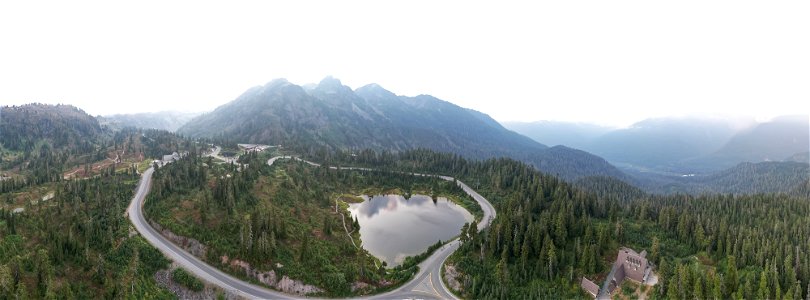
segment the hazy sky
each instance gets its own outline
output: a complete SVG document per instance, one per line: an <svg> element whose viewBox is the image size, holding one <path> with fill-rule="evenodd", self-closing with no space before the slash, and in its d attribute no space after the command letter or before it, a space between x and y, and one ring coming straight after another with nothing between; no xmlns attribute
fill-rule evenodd
<svg viewBox="0 0 810 300"><path fill-rule="evenodd" d="M330 74L353 88L374 82L400 95L428 94L489 114L498 120L557 120L582 121L621 126L648 117L697 113L751 114L763 120L780 114L810 113L810 1L562 1L486 2L464 1L339 1L239 2L117 1L79 2L0 1L0 105L34 102L75 104L93 115L164 110L206 111L235 98L246 89L282 77L299 84L315 82Z"/></svg>

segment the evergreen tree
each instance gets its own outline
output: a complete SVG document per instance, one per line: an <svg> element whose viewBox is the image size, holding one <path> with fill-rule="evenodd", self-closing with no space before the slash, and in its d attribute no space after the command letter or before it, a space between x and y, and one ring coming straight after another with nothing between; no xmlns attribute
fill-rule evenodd
<svg viewBox="0 0 810 300"><path fill-rule="evenodd" d="M712 277L714 278L713 283L712 298L715 299L723 299L722 285L719 276L715 275Z"/></svg>
<svg viewBox="0 0 810 300"><path fill-rule="evenodd" d="M11 272L8 266L4 265L0 265L0 295L4 295L10 292L13 288L13 280Z"/></svg>
<svg viewBox="0 0 810 300"><path fill-rule="evenodd" d="M679 290L677 286L671 283L668 285L667 290L666 298L669 299L683 299L679 294Z"/></svg>
<svg viewBox="0 0 810 300"><path fill-rule="evenodd" d="M763 271L760 273L759 288L757 292L757 298L760 299L769 299L771 294L768 285L767 272Z"/></svg>
<svg viewBox="0 0 810 300"><path fill-rule="evenodd" d="M696 277L694 281L693 297L691 298L698 300L706 299L703 297L705 297L703 293L703 285L702 280L700 277Z"/></svg>
<svg viewBox="0 0 810 300"><path fill-rule="evenodd" d="M555 272L557 265L557 259L556 248L553 242L549 239L546 247L547 259L546 259L548 267L547 268L548 274L548 278L552 278L555 276Z"/></svg>
<svg viewBox="0 0 810 300"><path fill-rule="evenodd" d="M466 244L469 240L468 231L468 227L471 225L468 223L464 223L462 226L461 231L461 235L460 233L459 239L462 244Z"/></svg>
<svg viewBox="0 0 810 300"><path fill-rule="evenodd" d="M726 263L726 285L727 293L731 294L737 291L738 280L738 276L736 264L736 259L733 255L728 255Z"/></svg>
<svg viewBox="0 0 810 300"><path fill-rule="evenodd" d="M658 264L658 261L660 253L660 243L658 237L654 237L653 240L652 244L649 258L651 262L655 263L653 264Z"/></svg>

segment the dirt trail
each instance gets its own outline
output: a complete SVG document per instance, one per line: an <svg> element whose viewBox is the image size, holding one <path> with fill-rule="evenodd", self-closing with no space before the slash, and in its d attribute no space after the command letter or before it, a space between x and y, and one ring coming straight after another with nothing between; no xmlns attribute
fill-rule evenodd
<svg viewBox="0 0 810 300"><path fill-rule="evenodd" d="M335 212L341 215L342 219L343 227L347 235L351 241L355 248L359 249L359 248L353 239L351 235L354 231L354 228L351 232L349 231L348 231L345 220L345 214L342 213L338 211L338 200L334 200L336 201L335 210Z"/></svg>

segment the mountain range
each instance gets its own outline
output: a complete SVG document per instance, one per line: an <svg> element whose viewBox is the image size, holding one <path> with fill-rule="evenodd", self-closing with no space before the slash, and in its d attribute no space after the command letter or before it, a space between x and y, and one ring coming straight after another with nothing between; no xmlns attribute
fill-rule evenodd
<svg viewBox="0 0 810 300"><path fill-rule="evenodd" d="M328 76L318 84L300 86L281 79L250 89L234 100L210 112L193 117L189 114L168 112L92 117L74 106L34 104L2 108L0 147L7 159L16 153L28 153L43 141L57 148L79 153L93 152L101 135L109 136L125 127L176 129L179 134L194 138L208 138L245 143L281 144L296 151L341 150L368 149L394 151L422 148L454 153L473 159L509 157L526 162L542 171L595 190L622 185L605 178L613 178L654 193L741 192L745 193L774 192L805 193L808 189L808 117L780 117L768 122L757 123L752 120L726 120L691 118L666 118L645 120L627 128L615 129L593 125L558 122L504 123L509 127L527 136L509 130L487 115L428 95L411 97L397 95L376 84L370 84L354 90ZM538 140L555 146L549 147Z"/></svg>
<svg viewBox="0 0 810 300"><path fill-rule="evenodd" d="M459 106L428 95L409 97L396 95L376 84L370 84L353 90L335 78L327 77L317 85L303 87L279 78L263 86L251 88L236 99L219 107L212 112L198 116L181 127L177 133L196 138L227 138L252 143L295 145L316 145L332 149L369 149L398 151L419 148L455 153L471 158L481 159L506 156L527 162L541 170L567 179L596 174L626 179L626 175L601 158L586 152L565 147L549 147L507 129L486 114Z"/></svg>

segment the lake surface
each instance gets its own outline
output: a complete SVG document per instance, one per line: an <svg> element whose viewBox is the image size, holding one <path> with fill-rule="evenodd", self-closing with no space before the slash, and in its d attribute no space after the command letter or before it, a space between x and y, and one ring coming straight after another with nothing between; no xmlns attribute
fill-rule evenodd
<svg viewBox="0 0 810 300"><path fill-rule="evenodd" d="M464 208L442 197L434 203L431 197L423 195L413 195L409 200L400 195L377 195L370 199L366 196L362 196L365 201L348 205L352 218L357 217L360 227L360 231L363 247L373 255L386 262L391 267L401 264L407 256L412 256L422 253L431 245L440 240L445 241L458 235L464 223L474 221L474 217Z"/></svg>

